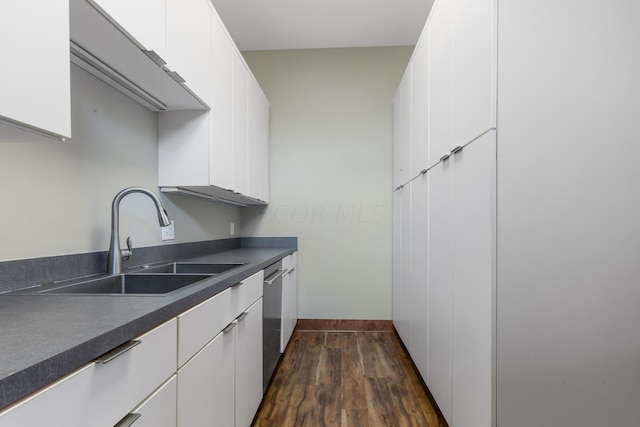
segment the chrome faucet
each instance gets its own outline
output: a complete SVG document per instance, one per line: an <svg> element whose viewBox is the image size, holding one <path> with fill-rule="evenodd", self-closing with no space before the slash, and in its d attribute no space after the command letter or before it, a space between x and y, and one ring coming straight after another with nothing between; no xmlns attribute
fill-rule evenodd
<svg viewBox="0 0 640 427"><path fill-rule="evenodd" d="M119 205L121 200L130 193L141 193L146 195L152 199L155 204L157 210L159 223L161 227L168 226L171 222L158 196L152 192L144 188L138 187L130 187L119 192L114 198L112 204L111 229L111 236L107 264L107 273L113 275L122 273L122 260L131 258L132 252L132 245L130 236L127 239L127 250L121 250L119 238Z"/></svg>

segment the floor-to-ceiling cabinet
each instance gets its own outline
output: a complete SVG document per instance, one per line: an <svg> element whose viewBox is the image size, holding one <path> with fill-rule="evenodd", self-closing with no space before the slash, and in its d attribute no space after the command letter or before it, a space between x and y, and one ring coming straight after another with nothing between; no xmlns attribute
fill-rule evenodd
<svg viewBox="0 0 640 427"><path fill-rule="evenodd" d="M574 0L510 2L498 0L436 0L410 63L411 80L403 79L401 95L396 97L394 142L402 145L400 152L421 153L427 146L427 160L412 158L409 177L401 175L406 158L397 156L394 180L394 324L450 427L640 426L640 342L637 338L640 264L640 211L637 127L640 63L637 51L640 29L634 18L640 15L640 3L616 0L606 6ZM412 97L411 110L402 107L405 96ZM419 101L427 96L426 117ZM405 139L407 123L411 123L410 139ZM408 187L411 201L403 202ZM409 277L401 271L409 265Z"/></svg>
<svg viewBox="0 0 640 427"><path fill-rule="evenodd" d="M394 175L394 269L394 315L394 324L445 418L453 426L490 426L494 425L495 355L494 329L495 325L495 209L496 143L495 118L495 0L474 2L474 14L468 14L463 0L438 0L434 6L394 100L395 145Z"/></svg>

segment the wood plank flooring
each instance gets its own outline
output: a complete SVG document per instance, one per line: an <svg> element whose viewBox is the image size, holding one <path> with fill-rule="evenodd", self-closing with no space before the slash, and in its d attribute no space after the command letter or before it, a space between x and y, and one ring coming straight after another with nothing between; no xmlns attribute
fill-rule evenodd
<svg viewBox="0 0 640 427"><path fill-rule="evenodd" d="M392 332L358 332L302 331L296 330L270 385L252 426L259 427L317 426L362 427L402 427L406 426L429 427L446 427L445 423L441 421L397 336Z"/></svg>

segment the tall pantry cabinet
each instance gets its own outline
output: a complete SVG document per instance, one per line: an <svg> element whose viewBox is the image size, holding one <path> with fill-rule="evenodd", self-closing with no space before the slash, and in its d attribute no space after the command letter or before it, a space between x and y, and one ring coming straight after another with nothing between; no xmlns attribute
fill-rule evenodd
<svg viewBox="0 0 640 427"><path fill-rule="evenodd" d="M495 356L493 337L495 310L495 176L496 166L495 95L496 77L495 0L437 0L434 6L394 100L394 154L399 156L394 163L394 234L394 270L394 324L447 421L452 425L492 426L494 415L492 409L494 380L492 360Z"/></svg>
<svg viewBox="0 0 640 427"><path fill-rule="evenodd" d="M510 2L498 0L436 0L410 63L410 80L405 76L394 102L394 155L394 182L393 267L394 324L450 427L489 426L640 426L640 342L637 337L640 265L640 204L637 131L640 61L638 53L640 3L618 0L604 5L575 0ZM397 174L406 167L411 171L408 177Z"/></svg>

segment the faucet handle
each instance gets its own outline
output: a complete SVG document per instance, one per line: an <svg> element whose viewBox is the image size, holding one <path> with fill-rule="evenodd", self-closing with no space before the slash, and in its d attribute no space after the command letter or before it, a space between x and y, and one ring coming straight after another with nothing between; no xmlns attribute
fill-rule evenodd
<svg viewBox="0 0 640 427"><path fill-rule="evenodd" d="M121 250L121 255L123 260L129 260L131 257L133 252L132 249L132 240L131 236L128 236L126 240L127 248L128 249L125 249Z"/></svg>

